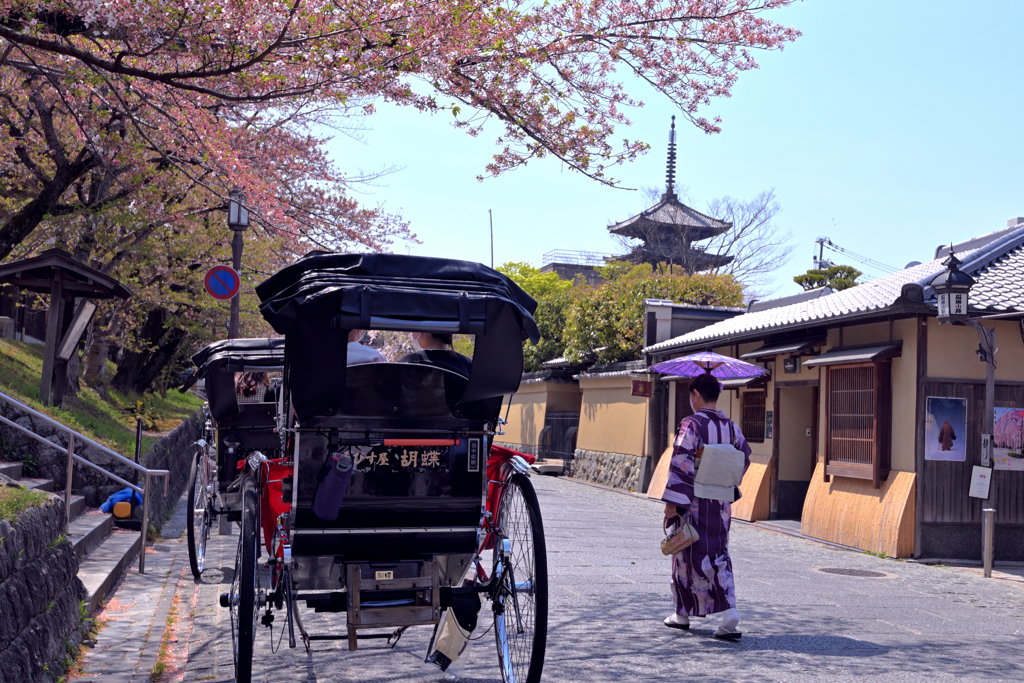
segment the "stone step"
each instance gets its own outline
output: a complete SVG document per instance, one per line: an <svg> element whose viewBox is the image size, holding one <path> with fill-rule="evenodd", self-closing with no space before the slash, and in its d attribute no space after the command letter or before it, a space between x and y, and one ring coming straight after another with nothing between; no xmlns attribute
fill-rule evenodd
<svg viewBox="0 0 1024 683"><path fill-rule="evenodd" d="M115 530L96 548L85 559L80 562L78 576L85 586L87 594L86 602L89 614L94 614L117 582L129 569L141 546L141 533Z"/></svg>
<svg viewBox="0 0 1024 683"><path fill-rule="evenodd" d="M97 548L110 533L113 527L113 519L111 515L97 511L89 511L75 518L69 525L67 535L80 561L89 555L93 550Z"/></svg>
<svg viewBox="0 0 1024 683"><path fill-rule="evenodd" d="M85 500L84 496L72 494L71 499L70 519L73 521L85 512ZM58 494L63 499L63 492L58 492Z"/></svg>
<svg viewBox="0 0 1024 683"><path fill-rule="evenodd" d="M564 461L561 459L547 459L537 461L532 465L532 469L538 473L558 476L564 474Z"/></svg>
<svg viewBox="0 0 1024 683"><path fill-rule="evenodd" d="M23 478L22 477L17 481L27 489L32 489L49 492L54 492L54 481L47 479Z"/></svg>
<svg viewBox="0 0 1024 683"><path fill-rule="evenodd" d="M86 511L85 500L84 496L72 494L71 499L70 520L73 521ZM58 490L54 492L63 502L64 498L64 490Z"/></svg>
<svg viewBox="0 0 1024 683"><path fill-rule="evenodd" d="M23 463L19 462L10 462L0 461L0 474L4 475L13 479L17 480L21 478L23 470Z"/></svg>

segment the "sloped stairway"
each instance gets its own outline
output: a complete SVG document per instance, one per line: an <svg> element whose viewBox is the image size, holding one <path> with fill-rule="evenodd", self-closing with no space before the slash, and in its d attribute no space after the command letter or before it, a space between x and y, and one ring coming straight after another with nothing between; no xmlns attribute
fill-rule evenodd
<svg viewBox="0 0 1024 683"><path fill-rule="evenodd" d="M90 613L94 613L108 596L114 586L127 570L139 552L141 537L138 532L117 530L113 527L113 516L94 509L86 509L84 496L71 495L71 517L67 535L79 560L78 575L87 590L87 603ZM0 462L0 474L4 475L27 488L51 492L55 490L53 480L36 479L23 477L23 464L19 462Z"/></svg>

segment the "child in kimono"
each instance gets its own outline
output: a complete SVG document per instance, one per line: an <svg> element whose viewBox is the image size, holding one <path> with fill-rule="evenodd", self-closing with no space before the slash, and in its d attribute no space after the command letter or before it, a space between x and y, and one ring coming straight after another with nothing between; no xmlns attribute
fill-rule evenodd
<svg viewBox="0 0 1024 683"><path fill-rule="evenodd" d="M667 483L662 499L666 503L665 518L674 527L681 517L696 529L700 537L697 542L672 557L672 589L676 611L663 621L668 627L687 630L690 617L722 613L722 619L714 637L725 640L737 640L740 636L731 559L728 550L728 536L731 519L731 503L700 498L694 496L695 459L702 448L709 444L730 444L744 454L744 473L749 465L750 449L738 427L716 405L721 389L719 381L707 373L691 381L689 395L693 414L681 422L674 446Z"/></svg>

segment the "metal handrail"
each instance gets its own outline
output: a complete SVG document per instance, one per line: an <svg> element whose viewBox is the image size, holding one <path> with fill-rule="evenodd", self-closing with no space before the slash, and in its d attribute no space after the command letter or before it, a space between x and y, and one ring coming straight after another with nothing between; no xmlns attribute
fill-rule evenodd
<svg viewBox="0 0 1024 683"><path fill-rule="evenodd" d="M70 524L73 468L76 462L91 468L140 494L143 500L143 511L139 573L145 573L146 538L148 529L149 513L149 494L152 476L164 476L164 496L168 493L170 471L164 470L155 470L149 469L107 448L44 414L5 394L0 391L0 400L16 407L25 413L46 423L67 435L68 444L65 448L0 415L1 422L56 450L65 451L68 456L64 494L66 513L65 534ZM145 482L142 488L129 482L98 465L74 453L76 438L81 442L90 446L143 474Z"/></svg>

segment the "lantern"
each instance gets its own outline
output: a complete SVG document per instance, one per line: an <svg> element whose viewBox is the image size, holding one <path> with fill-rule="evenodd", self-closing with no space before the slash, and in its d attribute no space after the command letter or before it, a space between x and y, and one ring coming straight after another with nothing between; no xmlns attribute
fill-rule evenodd
<svg viewBox="0 0 1024 683"><path fill-rule="evenodd" d="M245 231L249 225L249 212L245 204L244 196L241 192L235 191L229 192L228 215L228 225L230 229L237 231Z"/></svg>
<svg viewBox="0 0 1024 683"><path fill-rule="evenodd" d="M967 321L968 309L968 297L971 287L975 284L975 280L965 273L959 270L961 262L954 254L951 246L949 256L942 264L948 267L946 271L939 274L930 282L937 296L938 322L943 323L959 324Z"/></svg>

